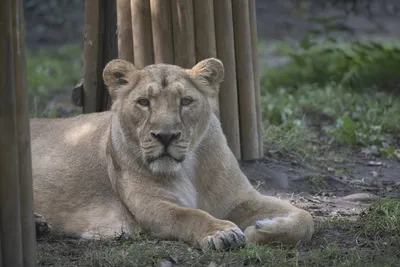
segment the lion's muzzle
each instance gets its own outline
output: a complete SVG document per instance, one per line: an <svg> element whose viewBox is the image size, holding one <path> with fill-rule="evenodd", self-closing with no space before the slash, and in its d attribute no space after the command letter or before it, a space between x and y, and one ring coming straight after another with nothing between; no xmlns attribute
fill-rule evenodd
<svg viewBox="0 0 400 267"><path fill-rule="evenodd" d="M179 131L150 131L151 138L151 142L150 140L143 144L142 147L144 153L144 157L147 162L153 170L157 170L157 172L164 172L166 171L171 172L172 169L177 170L179 165L185 160L188 147L188 143L182 140L182 133Z"/></svg>

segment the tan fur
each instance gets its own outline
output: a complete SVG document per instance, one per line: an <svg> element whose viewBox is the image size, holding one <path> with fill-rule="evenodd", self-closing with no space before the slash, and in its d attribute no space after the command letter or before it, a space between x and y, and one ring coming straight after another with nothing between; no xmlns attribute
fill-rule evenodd
<svg viewBox="0 0 400 267"><path fill-rule="evenodd" d="M261 244L277 241L289 244L310 240L314 230L313 219L309 213L277 198L262 195L254 189L240 169L237 161L228 146L219 121L212 110L224 73L223 63L216 59L208 59L199 63L190 70L171 65L157 64L139 70L124 60L113 60L104 69L103 77L113 99L111 111L83 115L62 119L31 119L35 212L44 215L54 230L75 237L92 238L98 236L110 237L141 230L161 239L182 240L195 247L220 249L241 246L249 242ZM168 146L162 144L166 133L174 138Z"/></svg>

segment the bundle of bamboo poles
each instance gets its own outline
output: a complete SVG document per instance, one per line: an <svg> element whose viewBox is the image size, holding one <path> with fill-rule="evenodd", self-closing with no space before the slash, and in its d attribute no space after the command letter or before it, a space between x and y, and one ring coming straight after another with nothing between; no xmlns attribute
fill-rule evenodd
<svg viewBox="0 0 400 267"><path fill-rule="evenodd" d="M0 266L9 267L36 266L36 245L33 206L33 199L31 165L30 136L28 113L28 96L25 66L25 54L23 8L23 0L1 0L0 5L0 31L2 35L0 42L0 131Z"/></svg>
<svg viewBox="0 0 400 267"><path fill-rule="evenodd" d="M260 105L260 97L259 76L257 54L257 33L255 9L255 0L116 0L117 24L118 28L116 37L118 57L134 63L137 67L141 68L154 63L167 63L189 68L205 58L216 57L224 63L225 69L225 77L221 87L219 98L219 115L223 129L230 147L237 159L250 160L261 158L263 154L263 144ZM103 0L86 1L85 60L83 89L83 112L93 112L108 108L108 106L99 107L99 90L101 67L108 62L98 63L101 42L106 42L99 37L99 33L106 32L101 27L104 23L101 19L103 12L99 11ZM107 40L108 43L116 42Z"/></svg>

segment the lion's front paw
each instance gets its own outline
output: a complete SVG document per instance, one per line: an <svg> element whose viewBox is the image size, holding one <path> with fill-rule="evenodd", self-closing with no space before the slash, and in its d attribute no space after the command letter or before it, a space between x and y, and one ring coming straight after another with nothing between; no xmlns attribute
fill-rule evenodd
<svg viewBox="0 0 400 267"><path fill-rule="evenodd" d="M237 227L230 227L215 232L213 235L206 236L203 240L201 245L203 250L212 249L217 250L221 250L229 248L235 248L244 246L247 242L247 239L243 232Z"/></svg>

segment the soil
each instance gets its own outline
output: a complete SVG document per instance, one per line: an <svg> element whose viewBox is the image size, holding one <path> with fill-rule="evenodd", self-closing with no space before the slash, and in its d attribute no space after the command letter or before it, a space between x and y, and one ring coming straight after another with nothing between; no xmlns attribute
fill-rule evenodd
<svg viewBox="0 0 400 267"><path fill-rule="evenodd" d="M378 159L363 155L355 150L351 155L347 154L344 162L337 163L331 162L328 167L323 167L303 162L303 163L285 158L265 157L261 160L241 164L243 171L254 185L258 187L260 192L270 195L274 195L283 199L287 199L297 206L307 209L315 216L327 216L356 217L367 207L370 202L383 197L400 197L400 160ZM380 166L369 166L374 164Z"/></svg>

